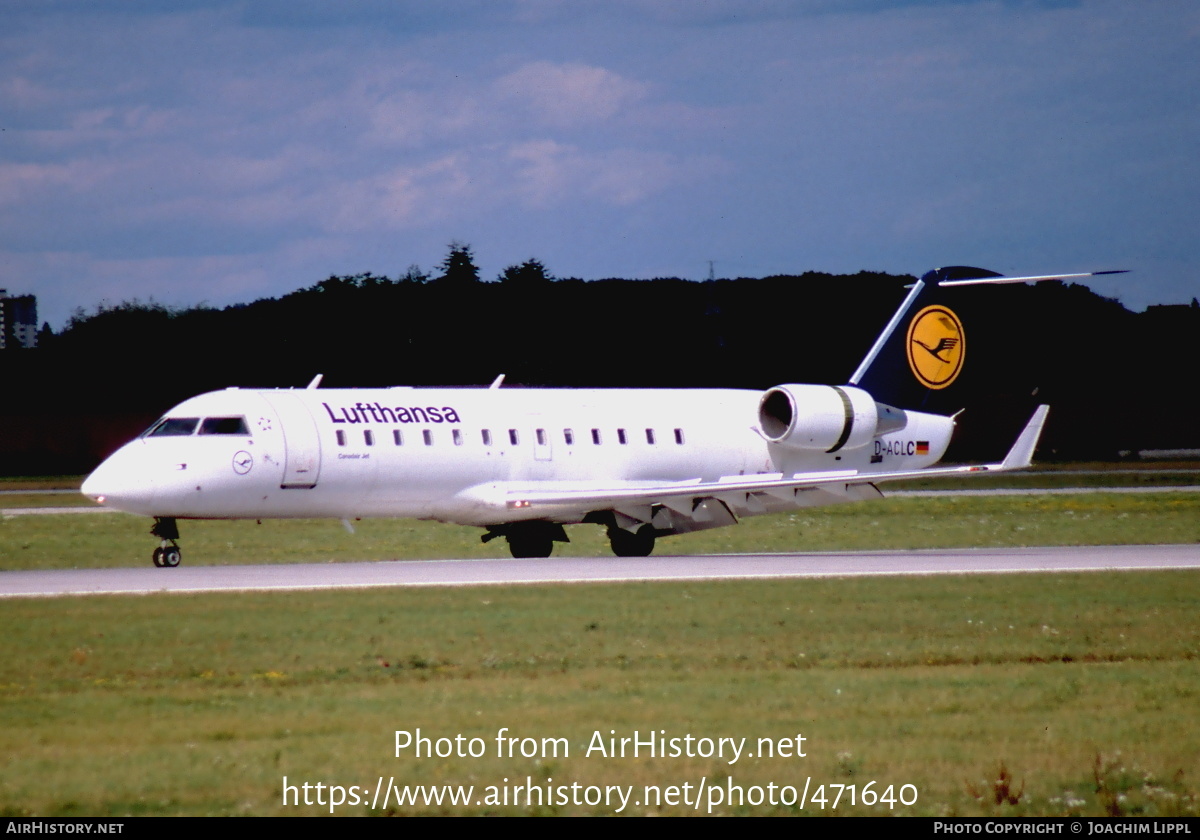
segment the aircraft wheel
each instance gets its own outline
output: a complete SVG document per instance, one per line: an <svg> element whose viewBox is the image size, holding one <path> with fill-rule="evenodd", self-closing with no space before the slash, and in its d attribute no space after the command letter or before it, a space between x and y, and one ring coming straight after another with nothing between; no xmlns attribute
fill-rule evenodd
<svg viewBox="0 0 1200 840"><path fill-rule="evenodd" d="M549 557L552 552L553 540L546 538L515 538L511 537L508 539L510 551L513 557L518 559L533 558L542 558Z"/></svg>
<svg viewBox="0 0 1200 840"><path fill-rule="evenodd" d="M646 524L640 527L637 532L629 532L624 529L615 527L610 529L608 535L613 553L620 557L645 557L651 554L655 545L655 530L652 525Z"/></svg>
<svg viewBox="0 0 1200 840"><path fill-rule="evenodd" d="M163 559L164 549L160 547L154 550L152 557L154 565L159 568L163 567Z"/></svg>
<svg viewBox="0 0 1200 840"><path fill-rule="evenodd" d="M181 551L177 546L172 546L162 550L162 566L176 568L181 562Z"/></svg>

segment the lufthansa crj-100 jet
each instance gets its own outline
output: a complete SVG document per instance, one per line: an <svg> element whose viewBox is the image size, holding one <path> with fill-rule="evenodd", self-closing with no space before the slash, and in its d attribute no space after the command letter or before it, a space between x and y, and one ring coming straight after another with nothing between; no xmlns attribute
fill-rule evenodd
<svg viewBox="0 0 1200 840"><path fill-rule="evenodd" d="M658 537L735 524L740 517L880 497L879 481L1028 467L1049 409L1040 405L1002 462L983 466L932 468L949 445L955 418L922 411L931 395L943 395L963 370L969 339L954 306L958 286L1085 277L1089 274L1006 277L982 269L957 267L933 270L918 280L846 385L782 384L767 390L669 389L507 389L500 377L487 389L319 389L320 376L302 390L223 390L188 399L106 460L83 482L82 493L104 506L154 517L155 565L171 567L180 563L177 519L214 519L412 517L482 527L484 541L504 536L514 557L548 557L554 541L567 541L564 524L595 523L606 527L612 550L619 556L648 556Z"/></svg>

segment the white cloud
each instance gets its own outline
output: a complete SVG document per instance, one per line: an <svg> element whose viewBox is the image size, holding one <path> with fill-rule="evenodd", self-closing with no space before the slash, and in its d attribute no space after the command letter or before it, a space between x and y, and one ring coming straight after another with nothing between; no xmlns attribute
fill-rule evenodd
<svg viewBox="0 0 1200 840"><path fill-rule="evenodd" d="M502 96L520 104L541 124L562 128L571 128L590 125L611 119L646 97L649 87L600 67L572 63L558 64L538 60L525 65L499 79L495 87Z"/></svg>
<svg viewBox="0 0 1200 840"><path fill-rule="evenodd" d="M451 154L413 166L398 167L346 184L332 184L322 195L322 203L328 211L323 227L329 232L338 234L399 229L423 225L451 217L478 199L478 184L469 170L469 163L463 154Z"/></svg>
<svg viewBox="0 0 1200 840"><path fill-rule="evenodd" d="M0 34L0 263L20 262L21 281L58 289L76 282L76 303L146 294L157 271L202 281L187 261L247 284L246 294L281 293L327 273L385 266L398 271L455 236L511 260L557 250L558 273L599 277L676 253L691 261L718 236L730 253L760 253L764 271L874 267L917 270L908 254L967 249L1002 239L1006 249L1066 254L1050 268L1072 267L1075 255L1118 240L1141 261L1170 247L1188 265L1196 217L1195 10L1187 3L1131 4L1109 0L1049 11L1036 4L854 2L855 14L837 13L830 2L723 0L674 4L644 0L528 0L457 15L434 3L418 15L378 8L318 15L295 27L242 4L96 6L67 16L24 7ZM313 260L286 257L316 243ZM111 291L128 269L129 293Z"/></svg>
<svg viewBox="0 0 1200 840"><path fill-rule="evenodd" d="M0 163L0 209L26 213L30 206L50 200L65 200L86 193L101 185L112 177L117 168L108 163L80 160L61 163Z"/></svg>
<svg viewBox="0 0 1200 840"><path fill-rule="evenodd" d="M681 156L661 151L620 148L589 150L547 139L518 143L508 150L508 158L517 164L512 183L517 196L526 206L539 209L556 205L594 201L611 206L628 207L677 186L728 172L728 165L713 156Z"/></svg>

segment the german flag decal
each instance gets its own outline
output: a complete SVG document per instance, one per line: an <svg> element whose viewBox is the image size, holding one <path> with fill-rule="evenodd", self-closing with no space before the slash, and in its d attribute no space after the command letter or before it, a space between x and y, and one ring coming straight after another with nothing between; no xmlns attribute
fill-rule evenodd
<svg viewBox="0 0 1200 840"><path fill-rule="evenodd" d="M927 455L929 452L929 441L916 441L916 455Z"/></svg>
<svg viewBox="0 0 1200 840"><path fill-rule="evenodd" d="M965 338L961 322L953 312L944 306L934 305L923 308L910 322L907 338L907 356L911 371L921 383L932 389L943 389L953 382L961 370L965 354Z"/></svg>

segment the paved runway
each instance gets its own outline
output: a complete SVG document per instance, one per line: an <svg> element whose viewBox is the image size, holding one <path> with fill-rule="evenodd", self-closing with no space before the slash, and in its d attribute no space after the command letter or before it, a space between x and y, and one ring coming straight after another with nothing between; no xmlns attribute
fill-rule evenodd
<svg viewBox="0 0 1200 840"><path fill-rule="evenodd" d="M408 561L257 566L182 566L174 569L140 568L0 572L0 598L94 594L241 591L270 591L316 589L677 580L713 580L898 575L963 574L1200 568L1200 545L1118 546L840 553L803 553L748 555L669 556L642 558L551 558L540 560L491 559Z"/></svg>

